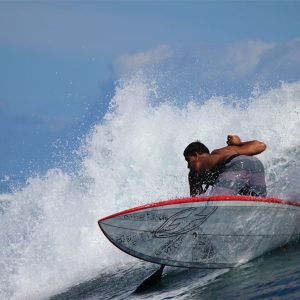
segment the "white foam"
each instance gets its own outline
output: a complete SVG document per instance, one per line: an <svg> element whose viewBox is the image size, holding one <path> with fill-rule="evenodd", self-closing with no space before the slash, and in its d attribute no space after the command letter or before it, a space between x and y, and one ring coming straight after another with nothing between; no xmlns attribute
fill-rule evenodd
<svg viewBox="0 0 300 300"><path fill-rule="evenodd" d="M9 194L0 194L0 201L11 201L9 200L13 199L13 195Z"/></svg>
<svg viewBox="0 0 300 300"><path fill-rule="evenodd" d="M28 183L25 188L10 195L10 206L1 217L0 226L5 229L0 231L0 262L3 275L0 280L0 298L25 299L36 299L46 297L71 285L92 277L106 267L134 260L111 245L102 234L97 225L97 220L111 213L143 203L180 196L187 196L189 192L187 177L188 172L182 153L187 144L199 138L211 149L224 146L228 132L238 134L245 140L258 139L265 141L268 145L268 150L260 156L266 166L268 183L270 187L274 182L280 183L281 173L291 174L289 162L299 160L300 82L285 84L268 92L254 95L249 99L233 99L242 105L231 105L226 97L213 97L209 99L197 99L180 107L159 97L159 85L139 74L118 83L110 110L100 124L96 124L78 151L81 158L81 165L75 174L56 169L50 170L43 176L28 179ZM299 174L298 164L293 164L293 174Z"/></svg>

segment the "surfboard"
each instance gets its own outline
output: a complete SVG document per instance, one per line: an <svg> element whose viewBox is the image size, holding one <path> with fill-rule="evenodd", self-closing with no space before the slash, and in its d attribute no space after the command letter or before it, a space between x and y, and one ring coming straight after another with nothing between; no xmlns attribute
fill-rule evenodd
<svg viewBox="0 0 300 300"><path fill-rule="evenodd" d="M103 233L116 247L130 255L149 262L171 266L193 268L230 268L239 265L298 238L300 234L300 202L271 198L265 198L245 196L227 196L197 197L175 199L158 202L128 209L100 219L98 223Z"/></svg>

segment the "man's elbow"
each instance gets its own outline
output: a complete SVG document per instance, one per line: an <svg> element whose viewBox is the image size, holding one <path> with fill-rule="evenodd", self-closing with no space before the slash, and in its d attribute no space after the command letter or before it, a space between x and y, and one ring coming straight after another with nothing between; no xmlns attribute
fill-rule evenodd
<svg viewBox="0 0 300 300"><path fill-rule="evenodd" d="M266 150L267 146L266 144L260 141L256 141L256 144L257 152L260 153Z"/></svg>

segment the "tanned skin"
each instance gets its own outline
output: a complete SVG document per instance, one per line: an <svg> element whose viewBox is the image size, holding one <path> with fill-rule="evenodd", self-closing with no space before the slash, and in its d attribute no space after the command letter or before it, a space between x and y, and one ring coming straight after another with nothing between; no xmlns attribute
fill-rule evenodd
<svg viewBox="0 0 300 300"><path fill-rule="evenodd" d="M205 170L211 170L225 163L228 158L235 154L246 155L256 155L262 152L266 149L266 144L260 141L254 140L252 141L242 142L239 136L235 135L227 135L227 146L222 148L213 150L211 154L205 153L196 153L196 155L189 156L185 158L188 163L188 168L192 171L197 174Z"/></svg>

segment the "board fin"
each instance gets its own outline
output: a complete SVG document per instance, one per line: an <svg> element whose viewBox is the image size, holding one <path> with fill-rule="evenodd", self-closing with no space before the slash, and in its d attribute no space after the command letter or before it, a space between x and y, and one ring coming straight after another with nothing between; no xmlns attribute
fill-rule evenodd
<svg viewBox="0 0 300 300"><path fill-rule="evenodd" d="M135 289L134 293L140 293L144 292L155 285L161 281L163 270L165 266L166 265L161 265L159 269L152 274L152 275L147 278Z"/></svg>

